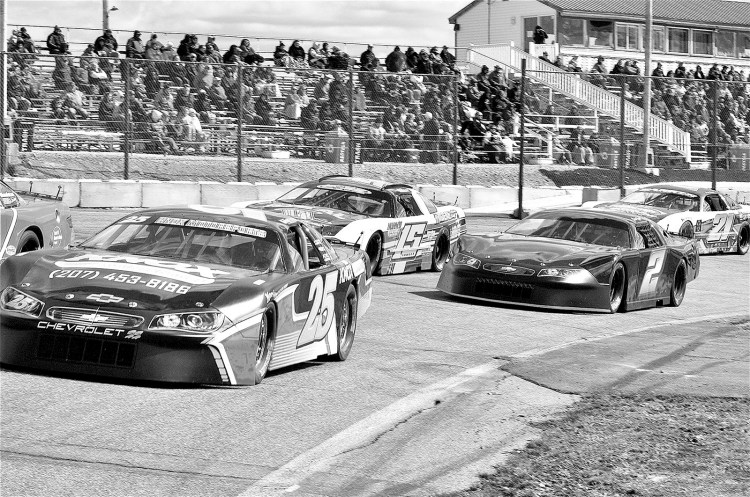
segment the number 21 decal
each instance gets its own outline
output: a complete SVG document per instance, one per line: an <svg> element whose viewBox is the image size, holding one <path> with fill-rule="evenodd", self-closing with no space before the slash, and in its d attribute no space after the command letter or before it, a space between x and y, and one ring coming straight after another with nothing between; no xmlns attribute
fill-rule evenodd
<svg viewBox="0 0 750 497"><path fill-rule="evenodd" d="M323 275L316 275L311 284L308 298L312 301L312 307L304 324L298 340L297 347L299 348L324 338L331 329L335 328L335 302L333 293L337 286L338 282L338 271L334 271Z"/></svg>
<svg viewBox="0 0 750 497"><path fill-rule="evenodd" d="M716 243L726 242L728 240L733 224L734 214L730 213L722 213L716 215L713 221L713 226L709 232L706 240L707 242Z"/></svg>

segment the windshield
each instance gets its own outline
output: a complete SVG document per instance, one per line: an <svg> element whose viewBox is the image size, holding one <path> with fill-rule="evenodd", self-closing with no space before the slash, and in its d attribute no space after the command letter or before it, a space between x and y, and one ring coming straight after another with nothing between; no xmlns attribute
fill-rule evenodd
<svg viewBox="0 0 750 497"><path fill-rule="evenodd" d="M567 240L591 244L613 247L630 247L630 240L628 226L624 223L616 220L585 218L576 218L568 216L549 215L531 217L521 221L507 230L506 232L511 234Z"/></svg>
<svg viewBox="0 0 750 497"><path fill-rule="evenodd" d="M294 189L278 198L278 201L286 203L329 208L372 217L393 217L389 195L381 191L344 185L318 185L314 187L299 187Z"/></svg>
<svg viewBox="0 0 750 497"><path fill-rule="evenodd" d="M83 243L81 247L107 250L136 255L161 257L186 261L219 264L256 270L263 272L283 269L282 255L277 234L264 227L256 227L192 219L164 217L130 216L106 228Z"/></svg>
<svg viewBox="0 0 750 497"><path fill-rule="evenodd" d="M18 207L20 204L20 200L16 195L11 188L4 183L0 183L0 201L3 208L7 208Z"/></svg>
<svg viewBox="0 0 750 497"><path fill-rule="evenodd" d="M699 211L699 196L691 193L668 190L639 190L623 198L622 202L645 205L673 210L686 211Z"/></svg>

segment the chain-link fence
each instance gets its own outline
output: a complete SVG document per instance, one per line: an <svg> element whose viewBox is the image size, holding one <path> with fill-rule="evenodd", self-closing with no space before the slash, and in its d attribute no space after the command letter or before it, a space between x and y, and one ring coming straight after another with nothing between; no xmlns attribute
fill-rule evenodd
<svg viewBox="0 0 750 497"><path fill-rule="evenodd" d="M532 64L524 76L499 65L493 70L468 66L463 73L441 70L444 74L361 70L351 59L341 58L333 69L315 68L291 61L282 68L259 60L254 64L224 63L224 55L178 60L126 58L116 51L98 53L88 49L80 56L7 53L7 103L10 113L6 142L19 151L51 151L69 154L65 171L72 177L144 178L143 169L151 169L150 178L177 180L253 181L259 177L253 172L260 160L288 161L295 166L309 160L341 165L353 175L357 164L452 164L452 182L466 184L465 175L475 164L534 166L556 185L620 186L692 178L678 172L691 171L696 179L720 180L750 171L750 119L747 82L667 77L652 78L648 142L645 147L643 98L648 80L642 76L564 71L549 64ZM89 157L87 169L77 170L75 157ZM3 174L8 174L7 153L3 153ZM522 169L512 185L523 184Z"/></svg>

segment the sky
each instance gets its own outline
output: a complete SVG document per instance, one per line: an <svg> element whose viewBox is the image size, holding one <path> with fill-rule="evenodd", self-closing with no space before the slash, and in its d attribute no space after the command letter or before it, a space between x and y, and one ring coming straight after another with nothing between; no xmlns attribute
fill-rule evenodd
<svg viewBox="0 0 750 497"><path fill-rule="evenodd" d="M176 44L182 39L181 33L210 33L232 35L242 38L272 38L277 41L284 40L287 45L294 39L391 45L438 46L454 44L453 26L448 23L448 18L472 1L470 0L203 0L108 0L110 6L119 9L110 13L110 29L130 31L138 29L144 33L145 40L151 32L174 32L166 38ZM102 0L7 0L7 21L9 25L78 27L102 30ZM69 42L82 41L74 38L95 38L99 33L64 29ZM46 28L27 27L34 40L43 42L49 32ZM116 33L118 40L123 46L130 33ZM220 44L222 50L229 48Z"/></svg>

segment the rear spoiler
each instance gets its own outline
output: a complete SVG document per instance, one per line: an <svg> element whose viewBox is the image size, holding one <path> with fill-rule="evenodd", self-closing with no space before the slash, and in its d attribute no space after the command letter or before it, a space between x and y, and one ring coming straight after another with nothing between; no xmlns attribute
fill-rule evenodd
<svg viewBox="0 0 750 497"><path fill-rule="evenodd" d="M16 191L17 194L38 199L61 201L63 196L63 187L60 185L58 185L58 189L56 194L50 194L34 192L32 191L33 185L33 180L29 184L29 190L26 192Z"/></svg>

